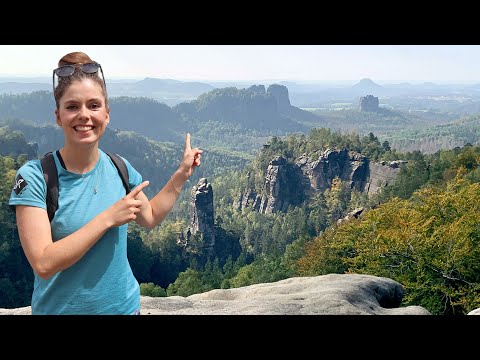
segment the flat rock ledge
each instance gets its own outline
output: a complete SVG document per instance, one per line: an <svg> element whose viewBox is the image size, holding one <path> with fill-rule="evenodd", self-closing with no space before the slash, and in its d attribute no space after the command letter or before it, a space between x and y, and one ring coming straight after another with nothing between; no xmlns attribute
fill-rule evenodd
<svg viewBox="0 0 480 360"><path fill-rule="evenodd" d="M207 292L186 297L174 296L161 298L141 296L141 315L370 315L431 315L425 308L418 306L399 307L404 294L403 286L392 279L368 275L352 274L329 274L312 277L295 277L272 283L265 283L230 289L216 289ZM23 307L14 309L0 309L0 315L31 315L31 307Z"/></svg>

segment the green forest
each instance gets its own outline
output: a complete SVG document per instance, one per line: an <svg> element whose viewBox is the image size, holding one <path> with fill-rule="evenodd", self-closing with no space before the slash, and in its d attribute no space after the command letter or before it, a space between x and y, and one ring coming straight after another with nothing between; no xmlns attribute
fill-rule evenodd
<svg viewBox="0 0 480 360"><path fill-rule="evenodd" d="M189 295L217 288L230 288L300 276L354 272L388 277L398 281L405 287L404 305L422 305L434 314L464 314L480 305L480 265L478 204L480 175L480 148L468 145L427 155L420 152L402 153L392 150L387 142L382 142L372 133L362 137L356 133L344 134L324 128L312 129L307 135L294 134L284 137L272 137L252 161L231 162L231 154L218 154L216 166L224 170L216 173L213 168L203 169L208 176L214 192L216 248L213 254L202 252L202 235L194 237L188 246L178 246L178 234L188 227L189 187L185 187L176 209L161 225L151 230L145 230L133 223L129 228L128 254L134 273L141 285L142 294L152 296ZM330 188L283 212L263 214L248 208L237 209L233 203L248 186L262 192L262 180L270 160L279 154L291 160L302 154L313 154L329 148L340 148L358 152L368 157L370 161L405 160L395 183L376 196L368 197L337 178ZM27 143L23 134L5 125L0 133L1 197L3 206L0 211L0 307L9 308L29 305L33 278L32 271L22 252L16 229L14 213L7 206L16 170L35 153L39 145ZM118 146L123 156L131 160L141 173L148 173L148 168L156 165L147 159L163 159L154 173L167 175L165 167L173 172L179 155L175 145L159 143L129 132L112 133L104 139L114 148ZM363 217L338 224L337 221L359 206L366 208ZM31 130L46 137L55 137L56 129ZM144 158L138 160L135 155L140 148Z"/></svg>
<svg viewBox="0 0 480 360"><path fill-rule="evenodd" d="M151 99L122 97L111 99L113 126L106 131L100 143L100 148L123 155L150 183L145 195L151 198L163 187L179 164L183 150L186 130L192 134L192 146L203 149L202 164L185 185L174 208L160 226L148 231L131 222L128 234L128 255L143 296L186 296L219 288L223 289L276 281L295 276L308 276L332 273L360 273L388 277L401 283L406 291L402 305L421 305L434 314L463 315L480 306L479 215L480 151L478 133L478 114L447 123L456 115L432 112L423 114L383 109L366 113L351 109L307 112L284 103L275 103L280 87L253 86L242 90L234 88L216 89L200 96L195 101L180 104L172 108ZM52 96L48 91L16 95L0 95L0 196L3 205L0 210L0 308L14 308L30 305L34 274L22 251L15 222L15 213L7 206L17 169L27 161L63 147L63 132L54 125ZM340 177L333 178L327 189L302 193L286 209L264 214L249 206L238 206L241 195L251 191L265 197L267 171L273 159L283 157L289 170L303 156L317 161L326 151L344 151L365 157L370 164L402 160L396 179L380 192L368 195ZM202 178L206 178L212 187L213 195L215 247L207 251L203 234L197 233L186 243L179 240L190 225L191 188ZM362 208L361 216L344 221L349 213Z"/></svg>

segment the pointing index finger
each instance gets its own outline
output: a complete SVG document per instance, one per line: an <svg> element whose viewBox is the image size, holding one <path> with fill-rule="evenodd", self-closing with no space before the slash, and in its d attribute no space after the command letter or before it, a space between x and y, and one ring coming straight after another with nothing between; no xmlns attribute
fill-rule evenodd
<svg viewBox="0 0 480 360"><path fill-rule="evenodd" d="M191 150L190 137L190 133L187 133L186 136L185 150Z"/></svg>
<svg viewBox="0 0 480 360"><path fill-rule="evenodd" d="M128 194L135 198L143 189L149 185L149 181L148 180L143 182L132 190L130 190L132 191Z"/></svg>

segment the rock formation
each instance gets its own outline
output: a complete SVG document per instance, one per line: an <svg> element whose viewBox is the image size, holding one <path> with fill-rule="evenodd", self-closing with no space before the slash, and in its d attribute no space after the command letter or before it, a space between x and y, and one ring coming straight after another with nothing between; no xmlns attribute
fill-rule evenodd
<svg viewBox="0 0 480 360"><path fill-rule="evenodd" d="M348 181L352 188L363 191L368 173L368 159L362 155L354 152L349 152L347 149L337 150L328 149L324 151L319 151L311 157L303 155L294 162L301 169L303 174L309 179L310 187L314 190L319 190L323 191L331 187L333 179L337 177L344 181ZM312 159L318 157L317 161Z"/></svg>
<svg viewBox="0 0 480 360"><path fill-rule="evenodd" d="M304 154L292 162L288 162L284 157L278 156L271 160L266 171L263 196L250 188L239 195L234 204L237 210L248 207L265 214L286 210L290 205L294 206L300 204L306 199L318 191L324 191L332 187L332 181L336 178L349 183L351 189L366 192L370 196L376 193L386 186L394 183L402 164L407 162L401 160L377 163L370 163L366 157L358 153L344 149L324 149L310 155Z"/></svg>
<svg viewBox="0 0 480 360"><path fill-rule="evenodd" d="M267 214L273 213L279 211L285 212L290 205L299 205L304 199L302 186L303 182L301 173L297 167L288 163L286 159L280 156L273 159L269 164L265 178L265 195L261 197L260 212Z"/></svg>
<svg viewBox="0 0 480 360"><path fill-rule="evenodd" d="M388 278L356 274L330 274L314 277L295 277L272 283L266 283L231 289L217 289L206 292L185 297L176 296L156 298L141 296L141 315L161 315L165 314L186 315L243 315L247 314L268 315L396 315L427 315L431 314L424 308L419 306L400 307L404 292L402 286L397 282ZM16 309L0 309L0 314L31 314L30 306Z"/></svg>
<svg viewBox="0 0 480 360"><path fill-rule="evenodd" d="M203 238L203 246L206 248L212 248L215 244L214 214L213 199L213 191L211 185L206 178L201 178L191 191L190 204L190 225L185 234L181 239L188 242L189 238L194 235L200 233Z"/></svg>
<svg viewBox="0 0 480 360"><path fill-rule="evenodd" d="M378 97L374 97L373 95L368 95L360 97L359 107L361 112L377 112L379 109L379 101Z"/></svg>
<svg viewBox="0 0 480 360"><path fill-rule="evenodd" d="M273 84L269 86L267 90L267 94L271 95L276 99L277 105L277 110L281 113L287 113L290 111L291 105L289 98L288 88L285 86L277 84Z"/></svg>
<svg viewBox="0 0 480 360"><path fill-rule="evenodd" d="M394 183L397 176L400 170L400 166L407 161L397 160L399 161L393 161L387 162L383 161L379 163L374 163L370 164L369 171L369 181L366 185L365 190L369 195L373 195L388 185L392 185Z"/></svg>
<svg viewBox="0 0 480 360"><path fill-rule="evenodd" d="M364 208L362 207L358 208L357 208L347 214L344 218L340 219L337 220L337 224L341 224L343 222L348 221L352 219L355 219L360 217L364 211Z"/></svg>

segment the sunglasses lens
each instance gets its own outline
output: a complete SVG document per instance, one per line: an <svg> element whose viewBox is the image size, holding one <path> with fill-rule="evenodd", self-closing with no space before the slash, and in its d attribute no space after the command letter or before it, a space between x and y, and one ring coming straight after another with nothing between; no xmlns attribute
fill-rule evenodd
<svg viewBox="0 0 480 360"><path fill-rule="evenodd" d="M55 70L55 74L60 77L62 77L69 76L73 74L75 69L74 66L68 65L64 66L63 66Z"/></svg>
<svg viewBox="0 0 480 360"><path fill-rule="evenodd" d="M95 63L89 63L81 65L81 69L84 73L91 74L95 73L98 71L99 67L99 65Z"/></svg>

